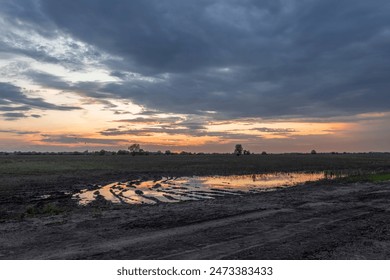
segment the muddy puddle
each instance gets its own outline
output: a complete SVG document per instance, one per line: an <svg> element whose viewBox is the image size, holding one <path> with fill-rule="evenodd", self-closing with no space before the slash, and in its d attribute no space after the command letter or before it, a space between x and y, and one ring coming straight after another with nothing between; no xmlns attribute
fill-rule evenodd
<svg viewBox="0 0 390 280"><path fill-rule="evenodd" d="M124 182L116 182L102 186L96 185L91 188L85 189L73 195L80 205L86 205L99 198L116 203L139 204L173 203L179 201L213 199L221 196L232 195L239 195L250 192L257 192L274 190L283 187L288 187L311 181L315 181L326 178L331 179L335 176L324 173L272 173L270 174L234 175L230 176L205 176L183 177L163 177L158 180L136 180Z"/></svg>

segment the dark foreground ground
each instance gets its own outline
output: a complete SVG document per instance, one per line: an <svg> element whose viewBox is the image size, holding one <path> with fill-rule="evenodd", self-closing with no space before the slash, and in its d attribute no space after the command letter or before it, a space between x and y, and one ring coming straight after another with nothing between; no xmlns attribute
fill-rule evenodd
<svg viewBox="0 0 390 280"><path fill-rule="evenodd" d="M360 173L389 171L390 165L390 156L386 154L374 155L298 155L270 156L251 156L239 158L226 156L203 156L198 158L187 156L149 158L143 157L126 158L128 166L114 161L112 157L97 158L95 162L89 163L94 158L81 158L86 164L103 167L84 169L77 158L15 157L0 157L0 259L7 259L390 259L390 182L383 180L368 180L363 176L337 181L327 181L267 192L236 197L227 196L220 199L140 206L113 205L100 200L88 207L79 207L71 198L72 193L84 187L87 182L94 183L159 174L191 175L196 174L226 174L275 171L320 170L348 170ZM49 198L40 196L51 193Z"/></svg>

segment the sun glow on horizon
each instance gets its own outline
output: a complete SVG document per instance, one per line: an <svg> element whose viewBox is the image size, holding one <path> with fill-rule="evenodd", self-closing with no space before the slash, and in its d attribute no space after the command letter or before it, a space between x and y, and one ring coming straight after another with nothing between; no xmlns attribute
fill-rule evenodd
<svg viewBox="0 0 390 280"><path fill-rule="evenodd" d="M324 123L288 122L266 122L260 119L254 119L250 122L238 119L221 122L216 122L209 120L203 122L204 126L194 129L185 126L187 122L191 122L190 117L183 115L174 115L166 114L150 117L139 117L140 110L134 117L125 120L119 119L117 115L111 111L100 110L103 105L93 104L85 107L76 114L58 111L47 111L45 115L38 119L21 120L13 121L12 124L17 124L18 129L13 126L9 126L7 121L0 121L0 126L8 128L0 131L0 140L8 145L2 145L0 149L5 150L13 141L27 149L33 147L39 150L54 149L80 150L105 148L117 150L125 148L132 143L138 143L146 147L151 146L163 149L169 147L173 150L179 150L184 147L190 151L205 148L209 145L220 145L224 147L238 142L247 143L255 147L257 142L259 146L278 140L293 140L298 137L325 136L339 137L351 129L356 129L356 124L337 122ZM27 131L25 134L19 131Z"/></svg>
<svg viewBox="0 0 390 280"><path fill-rule="evenodd" d="M29 98L66 106L76 106L80 108L72 111L62 110L38 110L33 107L24 118L10 119L0 119L0 132L1 150L29 150L33 149L42 150L59 150L63 149L72 150L90 150L104 148L117 150L126 148L130 143L139 143L146 147L180 149L184 148L190 151L202 149L212 151L218 144L222 147L217 151L223 151L236 143L242 143L258 151L264 147L274 147L281 152L296 149L306 149L306 145L302 145L297 143L290 147L290 143L296 142L315 137L327 137L331 139L350 139L353 132L357 133L362 126L367 126L367 122L382 122L390 117L389 112L359 114L353 117L348 117L337 119L332 118L328 120L324 119L310 120L303 119L273 120L257 118L248 118L220 120L215 120L214 116L217 112L208 113L202 116L191 114L178 114L149 110L128 100L121 99L107 98L102 101L85 97L82 93L74 92L64 92L54 89L31 85L28 90Z"/></svg>

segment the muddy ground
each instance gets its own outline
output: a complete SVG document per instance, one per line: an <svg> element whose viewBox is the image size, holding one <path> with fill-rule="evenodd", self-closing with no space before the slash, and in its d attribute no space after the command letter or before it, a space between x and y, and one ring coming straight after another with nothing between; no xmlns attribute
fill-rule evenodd
<svg viewBox="0 0 390 280"><path fill-rule="evenodd" d="M1 195L0 226L0 259L7 259L390 259L390 182L375 183L341 183L327 182L303 185L269 192L239 196L228 196L212 200L179 202L174 204L166 203L155 205L130 206L114 205L104 201L98 201L87 207L77 206L75 201L71 199L71 194L81 187L73 182L67 190L58 191L55 187L49 198L41 197L44 192L25 190L25 196L21 191L10 196ZM42 190L47 192L48 186Z"/></svg>

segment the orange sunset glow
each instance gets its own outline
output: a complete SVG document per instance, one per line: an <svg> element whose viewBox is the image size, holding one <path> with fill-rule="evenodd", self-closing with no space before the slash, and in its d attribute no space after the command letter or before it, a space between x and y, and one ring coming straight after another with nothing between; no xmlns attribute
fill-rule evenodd
<svg viewBox="0 0 390 280"><path fill-rule="evenodd" d="M380 46L389 35L378 26L363 27L360 20L353 25L359 32L365 27L367 37L331 36L314 29L317 23L308 24L297 20L296 29L289 31L288 17L300 11L300 4L281 6L276 18L256 6L243 7L238 15L229 5L200 5L196 17L186 10L192 21L182 24L173 7L162 5L152 18L137 16L126 25L115 16L102 15L98 5L88 9L91 17L79 22L79 16L84 17L83 9L61 14L56 11L71 9L67 4L54 4L49 1L40 1L26 9L15 3L1 10L0 81L0 151L91 151L103 149L114 150L125 149L133 143L138 143L145 149L152 151L171 149L176 151L209 152L231 152L235 144L239 143L254 152L307 152L313 149L325 152L390 151L388 123L390 119L389 95L387 91L388 64ZM124 9L144 9L134 4L126 4ZM342 19L334 18L334 25ZM116 14L123 9L115 9Z"/></svg>

